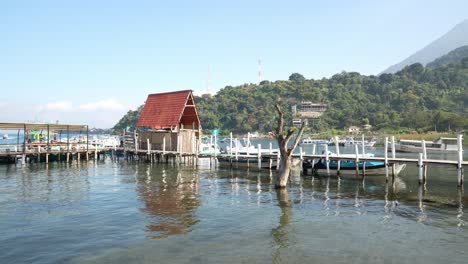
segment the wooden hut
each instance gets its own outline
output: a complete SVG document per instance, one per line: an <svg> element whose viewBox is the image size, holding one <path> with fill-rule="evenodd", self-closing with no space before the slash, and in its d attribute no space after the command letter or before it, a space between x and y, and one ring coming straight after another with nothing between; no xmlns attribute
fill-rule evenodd
<svg viewBox="0 0 468 264"><path fill-rule="evenodd" d="M158 150L173 151L181 153L195 153L201 134L201 125L192 90L182 90L173 92L149 94L137 124L139 146L143 149L148 148L147 142L150 142L150 150Z"/></svg>

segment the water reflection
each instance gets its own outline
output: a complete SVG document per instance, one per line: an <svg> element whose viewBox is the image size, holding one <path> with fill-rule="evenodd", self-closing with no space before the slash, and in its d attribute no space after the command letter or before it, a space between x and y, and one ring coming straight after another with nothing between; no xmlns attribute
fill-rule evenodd
<svg viewBox="0 0 468 264"><path fill-rule="evenodd" d="M179 234L185 234L191 231L192 226L198 222L195 216L195 210L201 205L198 192L198 177L195 171L186 168L163 166L152 166L148 165L144 175L137 175L137 192L139 197L144 203L144 207L139 209L150 217L149 224L147 224L145 230L149 233L148 237L157 239Z"/></svg>
<svg viewBox="0 0 468 264"><path fill-rule="evenodd" d="M282 259L282 250L287 249L290 245L291 241L290 234L290 225L292 217L292 204L289 199L288 192L286 188L276 189L276 194L278 202L278 206L281 208L281 213L278 226L271 231L272 236L273 240L273 246L274 250L272 255L273 263L283 263L287 262L287 259Z"/></svg>
<svg viewBox="0 0 468 264"><path fill-rule="evenodd" d="M463 219L463 197L464 195L463 188L458 188L458 202L459 204L457 212L457 216L456 216L458 221L457 226L458 228L462 227L465 225L465 221Z"/></svg>

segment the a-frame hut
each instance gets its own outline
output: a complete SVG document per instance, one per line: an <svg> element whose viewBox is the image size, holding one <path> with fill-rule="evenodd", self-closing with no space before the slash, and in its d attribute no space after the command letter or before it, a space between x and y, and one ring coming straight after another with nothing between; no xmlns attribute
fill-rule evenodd
<svg viewBox="0 0 468 264"><path fill-rule="evenodd" d="M149 140L151 150L160 150L171 151L175 151L181 153L195 153L201 133L201 125L192 90L182 90L173 92L150 94L147 99L138 122L137 127L139 138L139 142L142 149L146 149Z"/></svg>

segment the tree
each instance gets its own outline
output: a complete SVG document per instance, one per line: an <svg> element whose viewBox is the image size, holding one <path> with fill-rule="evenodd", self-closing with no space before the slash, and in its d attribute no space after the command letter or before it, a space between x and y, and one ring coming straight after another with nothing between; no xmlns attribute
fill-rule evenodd
<svg viewBox="0 0 468 264"><path fill-rule="evenodd" d="M289 80L289 81L298 82L302 82L306 80L304 76L298 73L294 73L290 75Z"/></svg>
<svg viewBox="0 0 468 264"><path fill-rule="evenodd" d="M290 128L285 136L284 133L284 113L281 108L277 103L275 106L278 113L278 121L276 130L273 134L276 139L278 143L281 158L278 162L279 169L275 181L275 188L285 188L287 184L292 165L292 154L297 146L306 126L306 122L303 122L295 139L292 146L288 147L289 140L291 139L293 135L297 128Z"/></svg>

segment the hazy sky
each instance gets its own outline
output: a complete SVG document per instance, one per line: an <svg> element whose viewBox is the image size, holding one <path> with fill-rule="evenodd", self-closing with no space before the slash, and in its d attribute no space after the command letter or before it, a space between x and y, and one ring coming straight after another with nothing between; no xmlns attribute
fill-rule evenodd
<svg viewBox="0 0 468 264"><path fill-rule="evenodd" d="M314 1L274 0L194 1L26 1L0 1L0 99L0 122L15 122L36 121L86 124L104 128L113 126L125 112L143 103L149 93L188 89L201 93L210 87L212 93L225 86L257 82L258 58L262 61L262 79L274 81L288 78L291 73L298 72L309 78L328 77L342 71L357 71L364 74L376 74L428 44L468 17L468 1L430 1L426 0L386 1Z"/></svg>

